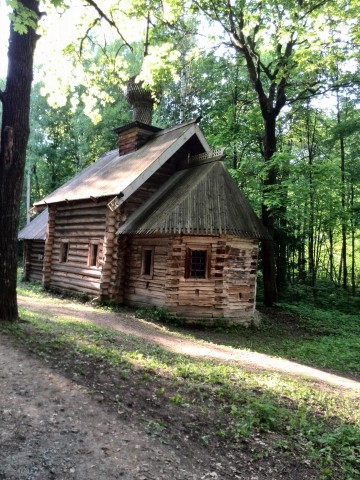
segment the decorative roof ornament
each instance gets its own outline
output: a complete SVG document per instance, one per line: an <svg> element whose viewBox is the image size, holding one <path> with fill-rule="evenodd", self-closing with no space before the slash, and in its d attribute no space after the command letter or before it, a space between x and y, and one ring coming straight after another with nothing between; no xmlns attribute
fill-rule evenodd
<svg viewBox="0 0 360 480"><path fill-rule="evenodd" d="M144 81L136 81L137 75L134 75L126 82L125 97L133 111L133 120L144 124L151 125L154 104L159 102L161 95L159 91L154 92L150 88L144 87ZM148 12L147 17L146 35L145 35L143 59L148 55L149 45L150 17L150 12Z"/></svg>
<svg viewBox="0 0 360 480"><path fill-rule="evenodd" d="M126 83L125 97L129 104L133 110L133 121L137 121L147 125L151 125L154 104L159 100L160 96L159 94L154 94L148 89L143 87L143 81L136 82L136 76L132 76Z"/></svg>

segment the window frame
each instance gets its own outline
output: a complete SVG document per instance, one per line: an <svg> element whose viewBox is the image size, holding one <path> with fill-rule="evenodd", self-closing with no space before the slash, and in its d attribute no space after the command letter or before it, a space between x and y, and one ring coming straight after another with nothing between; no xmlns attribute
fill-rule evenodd
<svg viewBox="0 0 360 480"><path fill-rule="evenodd" d="M144 278L151 279L153 278L154 270L154 257L155 247L153 246L144 246L142 247L141 258L141 276ZM151 252L150 265L150 269L144 267L148 266L146 264L146 258L147 252ZM146 271L150 271L147 274Z"/></svg>
<svg viewBox="0 0 360 480"><path fill-rule="evenodd" d="M100 252L101 240L99 239L91 239L89 242L88 248L88 252L87 265L89 268L99 268L100 266ZM96 255L94 255L94 252L96 246Z"/></svg>
<svg viewBox="0 0 360 480"><path fill-rule="evenodd" d="M186 245L185 266L185 273L184 277L188 280L205 280L210 278L211 253L211 245L206 245L190 244ZM205 261L204 276L198 277L200 276L191 276L191 269L192 253L197 251L204 251L206 254Z"/></svg>
<svg viewBox="0 0 360 480"><path fill-rule="evenodd" d="M70 244L69 240L65 240L65 239L60 242L59 264L60 263L68 263L69 259Z"/></svg>

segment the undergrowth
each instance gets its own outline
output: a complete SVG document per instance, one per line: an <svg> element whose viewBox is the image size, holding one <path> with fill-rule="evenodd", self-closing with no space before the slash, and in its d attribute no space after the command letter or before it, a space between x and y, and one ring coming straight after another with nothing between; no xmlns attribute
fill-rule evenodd
<svg viewBox="0 0 360 480"><path fill-rule="evenodd" d="M303 338L296 340L288 340L284 342L284 346L292 350L292 355L300 361L320 367L334 369L341 372L360 373L360 318L359 314L344 313L338 310L332 309L325 309L301 303L286 304L284 303L281 308L297 317L301 326L304 330L305 334Z"/></svg>

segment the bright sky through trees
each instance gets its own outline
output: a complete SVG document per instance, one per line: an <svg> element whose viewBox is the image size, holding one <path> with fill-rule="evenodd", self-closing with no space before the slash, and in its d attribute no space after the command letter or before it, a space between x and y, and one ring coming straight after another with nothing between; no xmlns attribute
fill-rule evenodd
<svg viewBox="0 0 360 480"><path fill-rule="evenodd" d="M0 79L5 78L7 71L7 53L9 30L9 23L8 19L7 14L9 10L8 6L5 4L5 0L0 0L0 10L1 14L0 15Z"/></svg>
<svg viewBox="0 0 360 480"><path fill-rule="evenodd" d="M47 12L46 16L43 17L40 30L41 36L38 42L35 57L35 65L41 65L46 66L49 62L51 65L53 58L58 66L58 70L62 75L66 75L66 69L64 69L62 50L77 38L76 24L79 18L79 6L74 1L72 7L63 13L56 12L55 10ZM0 9L2 13L0 17L0 78L5 78L7 69L7 53L9 30L9 21L7 15L10 9L4 0L0 0ZM36 79L36 71L35 73L35 81Z"/></svg>

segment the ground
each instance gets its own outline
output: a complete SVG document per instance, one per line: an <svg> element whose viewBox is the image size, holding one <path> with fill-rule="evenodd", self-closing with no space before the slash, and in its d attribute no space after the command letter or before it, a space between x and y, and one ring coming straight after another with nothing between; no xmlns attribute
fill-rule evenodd
<svg viewBox="0 0 360 480"><path fill-rule="evenodd" d="M194 409L178 409L176 404L163 406L151 383L141 383L135 378L119 386L115 371L96 362L83 363L80 376L73 360L62 361L63 351L50 361L46 358L40 359L6 335L0 334L0 360L2 366L0 376L0 479L38 479L68 479L89 480L93 479L156 480L167 479L182 480L229 479L258 480L269 479L308 480L320 478L317 468L296 451L274 451L274 434L267 437L254 434L244 438L237 447L227 449L224 443L199 442L199 438L206 438L207 429L214 418L202 417L195 418ZM306 377L323 389L339 395L358 395L360 384L356 380L321 371L285 360L177 335L158 326L125 313L104 312L89 305L39 298L19 297L19 303L30 310L51 316L66 316L93 322L141 339L175 353L211 359L259 372L270 370L293 376ZM160 431L166 423L166 432Z"/></svg>

